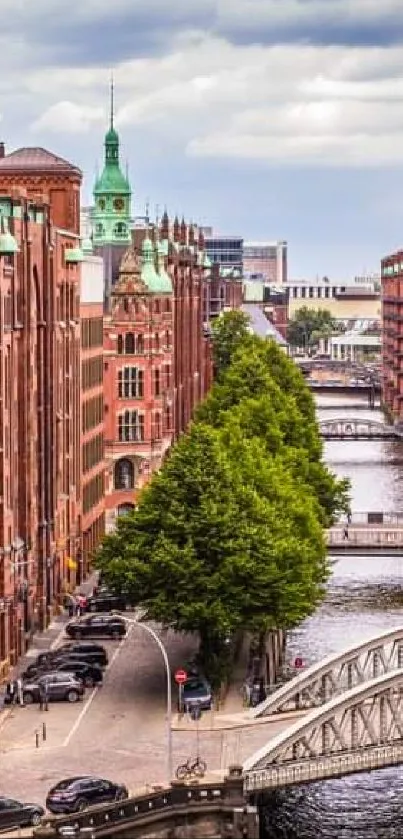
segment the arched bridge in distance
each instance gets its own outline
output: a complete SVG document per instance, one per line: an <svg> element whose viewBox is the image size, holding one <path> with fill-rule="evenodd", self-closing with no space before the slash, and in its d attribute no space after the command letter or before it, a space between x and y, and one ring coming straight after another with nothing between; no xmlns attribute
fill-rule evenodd
<svg viewBox="0 0 403 839"><path fill-rule="evenodd" d="M319 422L319 428L322 438L326 440L403 440L403 435L402 431L393 426L386 425L380 421L357 418L333 418L335 419L324 420Z"/></svg>

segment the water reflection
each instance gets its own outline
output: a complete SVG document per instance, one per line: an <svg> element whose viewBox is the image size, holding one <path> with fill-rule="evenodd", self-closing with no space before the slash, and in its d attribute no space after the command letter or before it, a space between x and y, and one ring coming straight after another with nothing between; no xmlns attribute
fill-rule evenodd
<svg viewBox="0 0 403 839"><path fill-rule="evenodd" d="M265 797L263 834L266 839L403 839L403 768L396 768L283 790ZM335 562L325 601L316 613L291 634L286 655L290 663L299 655L307 666L329 654L338 652L371 636L403 624L403 557L344 557ZM394 512L403 510L403 466L395 461L403 457L403 443L337 441L326 444L325 452L329 464L337 474L349 477L352 483L352 508L356 511L382 511ZM347 408L338 409L336 398L334 416L348 416ZM382 418L378 411L369 411L368 416ZM330 418L332 411L326 410L322 417Z"/></svg>

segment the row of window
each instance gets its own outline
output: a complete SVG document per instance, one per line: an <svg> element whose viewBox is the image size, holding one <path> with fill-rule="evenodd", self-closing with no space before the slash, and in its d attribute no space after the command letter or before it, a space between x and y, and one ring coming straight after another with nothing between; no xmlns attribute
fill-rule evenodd
<svg viewBox="0 0 403 839"><path fill-rule="evenodd" d="M91 509L97 505L104 495L104 472L101 473L95 476L84 486L83 495L83 512L84 514L88 513Z"/></svg>
<svg viewBox="0 0 403 839"><path fill-rule="evenodd" d="M345 287L340 287L325 285L321 286L316 286L312 287L304 286L290 287L290 296L293 298L315 298L324 299L335 298L337 293L345 291Z"/></svg>
<svg viewBox="0 0 403 839"><path fill-rule="evenodd" d="M98 434L84 444L82 452L82 464L83 472L85 473L89 471L98 464L104 460L104 438L103 434Z"/></svg>
<svg viewBox="0 0 403 839"><path fill-rule="evenodd" d="M103 422L104 410L104 402L103 395L99 395L91 398L84 402L82 409L82 431L84 433L94 428Z"/></svg>
<svg viewBox="0 0 403 839"><path fill-rule="evenodd" d="M118 394L119 398L142 398L144 394L144 371L136 367L124 367L118 371Z"/></svg>
<svg viewBox="0 0 403 839"><path fill-rule="evenodd" d="M118 415L118 437L120 442L143 442L144 438L145 422L144 415L135 410L128 410Z"/></svg>
<svg viewBox="0 0 403 839"><path fill-rule="evenodd" d="M123 367L118 372L118 397L121 399L130 399L143 398L144 394L144 371L140 368L134 367ZM171 385L171 369L170 365L165 365L164 372L165 373L164 382L162 382L162 374L159 368L153 369L153 395L157 397L162 396L163 385L168 390Z"/></svg>
<svg viewBox="0 0 403 839"><path fill-rule="evenodd" d="M148 309L148 313L161 314L165 312L167 314L172 311L172 302L170 297L167 297L162 300L158 298L149 301ZM144 311L144 304L142 305L138 300L126 297L123 297L123 308L126 313L134 310L134 314L138 314L142 311Z"/></svg>
<svg viewBox="0 0 403 839"><path fill-rule="evenodd" d="M98 356L98 357L87 359L82 363L82 386L83 390L86 390L103 383L103 360L102 356Z"/></svg>
<svg viewBox="0 0 403 839"><path fill-rule="evenodd" d="M395 274L399 274L402 270L403 272L403 263L395 262L397 263L382 266L382 276L389 276Z"/></svg>
<svg viewBox="0 0 403 839"><path fill-rule="evenodd" d="M143 334L127 333L125 335L119 334L117 341L117 352L121 355L141 355L145 353L145 343ZM170 349L172 344L172 333L168 330L166 330L163 336L159 333L155 333L153 348L158 351L163 347L165 349Z"/></svg>
<svg viewBox="0 0 403 839"><path fill-rule="evenodd" d="M97 318L84 318L81 322L81 344L83 349L86 349L103 346L103 317Z"/></svg>

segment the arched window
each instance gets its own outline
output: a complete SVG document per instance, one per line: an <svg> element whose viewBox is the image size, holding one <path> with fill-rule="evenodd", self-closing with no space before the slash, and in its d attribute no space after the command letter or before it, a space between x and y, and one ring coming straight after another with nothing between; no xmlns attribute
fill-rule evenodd
<svg viewBox="0 0 403 839"><path fill-rule="evenodd" d="M124 342L123 337L120 333L118 336L117 343L117 350L118 354L123 354L124 346Z"/></svg>
<svg viewBox="0 0 403 839"><path fill-rule="evenodd" d="M135 508L135 504L126 503L125 504L119 505L117 509L117 515L120 516L127 515L131 513Z"/></svg>
<svg viewBox="0 0 403 839"><path fill-rule="evenodd" d="M131 355L135 354L135 337L133 333L127 333L125 337L125 353L129 355Z"/></svg>
<svg viewBox="0 0 403 839"><path fill-rule="evenodd" d="M170 406L167 405L165 408L164 417L165 432L171 430L171 411Z"/></svg>
<svg viewBox="0 0 403 839"><path fill-rule="evenodd" d="M119 398L142 398L144 391L144 372L142 369L135 367L122 367L118 373L118 392Z"/></svg>
<svg viewBox="0 0 403 839"><path fill-rule="evenodd" d="M132 461L126 458L125 458L118 461L115 466L114 477L115 489L134 489L134 467Z"/></svg>
<svg viewBox="0 0 403 839"><path fill-rule="evenodd" d="M118 416L118 434L120 442L140 442L144 441L144 415L135 410L127 410Z"/></svg>
<svg viewBox="0 0 403 839"><path fill-rule="evenodd" d="M154 312L157 314L161 313L160 312L160 300L158 299L156 299L154 303Z"/></svg>
<svg viewBox="0 0 403 839"><path fill-rule="evenodd" d="M120 236L126 236L127 232L127 228L125 224L121 222L118 222L115 226L114 231L115 235Z"/></svg>
<svg viewBox="0 0 403 839"><path fill-rule="evenodd" d="M98 235L102 235L104 232L104 227L102 223L97 223L96 226L96 232Z"/></svg>

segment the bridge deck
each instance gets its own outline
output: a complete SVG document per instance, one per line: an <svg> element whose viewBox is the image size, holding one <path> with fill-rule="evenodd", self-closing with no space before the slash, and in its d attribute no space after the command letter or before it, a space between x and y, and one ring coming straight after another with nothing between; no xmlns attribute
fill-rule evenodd
<svg viewBox="0 0 403 839"><path fill-rule="evenodd" d="M353 525L347 527L339 524L328 531L328 548L330 553L356 553L369 552L374 555L378 552L382 555L388 555L388 553L403 552L403 525L392 526L388 525Z"/></svg>

